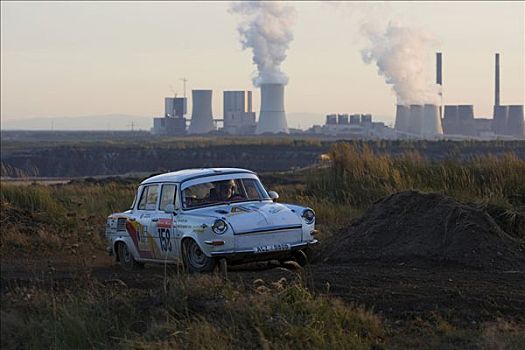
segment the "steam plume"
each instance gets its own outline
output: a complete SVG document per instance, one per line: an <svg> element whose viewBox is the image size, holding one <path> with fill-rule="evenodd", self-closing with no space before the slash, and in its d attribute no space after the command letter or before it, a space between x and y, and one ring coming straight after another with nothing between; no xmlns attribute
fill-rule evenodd
<svg viewBox="0 0 525 350"><path fill-rule="evenodd" d="M411 104L436 103L438 88L434 85L431 77L433 52L438 43L432 35L419 28L412 28L391 21L384 32L378 30L366 25L362 25L362 31L371 44L361 51L363 61L369 64L374 62L378 69L378 74L384 76L386 83L391 85L396 94L399 104Z"/></svg>
<svg viewBox="0 0 525 350"><path fill-rule="evenodd" d="M281 71L281 63L286 59L286 52L290 43L293 39L293 34L291 29L295 13L293 8L282 3L283 2L247 1L233 3L229 11L239 14L243 17L243 21L238 27L238 31L240 35L243 49L251 48L253 52L253 61L257 68L257 72L253 80L255 86L265 83L276 83L285 84L289 81L285 73Z"/></svg>

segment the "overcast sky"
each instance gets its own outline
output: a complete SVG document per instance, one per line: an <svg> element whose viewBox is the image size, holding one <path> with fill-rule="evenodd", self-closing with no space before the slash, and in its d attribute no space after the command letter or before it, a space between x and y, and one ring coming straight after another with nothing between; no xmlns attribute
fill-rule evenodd
<svg viewBox="0 0 525 350"><path fill-rule="evenodd" d="M228 11L230 4L226 2L43 2L13 2L1 1L1 120L49 117L116 114L151 116L163 114L163 97L171 95L170 84L181 96L183 92L181 78L186 76L188 95L192 88L213 89L213 113L219 117L222 113L222 91L226 89L254 89L254 106L259 107L258 92L251 84L255 69L250 50L242 50L237 29L240 17ZM292 41L281 69L290 77L286 90L286 112L341 113L371 113L388 121L392 120L397 98L373 65L364 64L360 52L368 43L359 32L362 23L384 26L392 19L408 26L423 28L433 34L439 41L437 49L443 52L444 72L444 104L474 104L476 116L491 116L494 97L494 52L501 53L501 104L523 104L525 92L525 7L524 2L484 2L403 2L384 5L356 4L329 5L313 2L290 2L295 9Z"/></svg>

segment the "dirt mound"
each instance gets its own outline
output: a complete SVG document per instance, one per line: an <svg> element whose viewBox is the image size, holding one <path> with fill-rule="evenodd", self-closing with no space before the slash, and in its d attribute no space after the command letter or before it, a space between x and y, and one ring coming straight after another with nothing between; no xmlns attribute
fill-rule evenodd
<svg viewBox="0 0 525 350"><path fill-rule="evenodd" d="M370 260L388 263L415 263L422 262L454 264L483 269L514 270L525 270L525 247L523 243L513 238L500 229L493 219L483 211L460 203L449 197L438 194L425 194L413 191L409 191L392 195L378 202L347 229L331 238L326 244L326 262L347 262L359 260Z"/></svg>

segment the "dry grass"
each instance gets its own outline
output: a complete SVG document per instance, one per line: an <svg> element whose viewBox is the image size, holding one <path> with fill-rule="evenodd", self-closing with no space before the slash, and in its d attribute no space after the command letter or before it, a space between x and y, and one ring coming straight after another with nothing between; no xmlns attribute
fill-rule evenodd
<svg viewBox="0 0 525 350"><path fill-rule="evenodd" d="M260 348L283 349L303 348L308 349L330 348L337 349L368 349L382 342L383 328L379 319L363 309L344 304L338 300L313 294L298 282L288 281L279 285L263 282L265 290L251 286L238 286L215 276L183 276L169 279L170 288L166 294L160 289L136 290L95 285L90 285L76 291L15 290L2 299L2 348L58 348L62 349L95 348L133 348L146 349L169 348L200 349L256 349Z"/></svg>

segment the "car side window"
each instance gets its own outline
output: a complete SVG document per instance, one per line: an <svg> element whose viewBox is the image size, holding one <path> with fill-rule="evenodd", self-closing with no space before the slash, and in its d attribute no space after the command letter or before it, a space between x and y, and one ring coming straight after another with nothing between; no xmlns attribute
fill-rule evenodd
<svg viewBox="0 0 525 350"><path fill-rule="evenodd" d="M246 191L247 197L249 199L254 199L259 200L262 196L257 185L257 181L253 179L244 179L243 181L244 187Z"/></svg>
<svg viewBox="0 0 525 350"><path fill-rule="evenodd" d="M138 209L141 210L155 210L158 196L158 185L149 185L151 186L146 186L142 192L141 198L139 202Z"/></svg>
<svg viewBox="0 0 525 350"><path fill-rule="evenodd" d="M164 184L162 186L160 202L159 206L159 210L164 211L165 211L166 208L168 204L175 204L176 192L176 185L172 184Z"/></svg>

